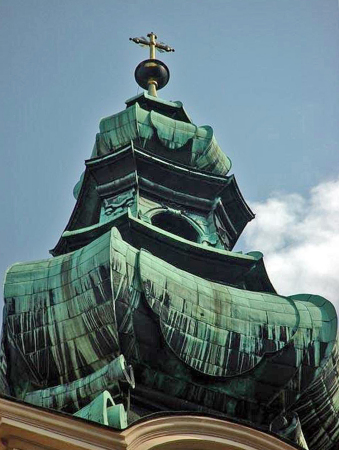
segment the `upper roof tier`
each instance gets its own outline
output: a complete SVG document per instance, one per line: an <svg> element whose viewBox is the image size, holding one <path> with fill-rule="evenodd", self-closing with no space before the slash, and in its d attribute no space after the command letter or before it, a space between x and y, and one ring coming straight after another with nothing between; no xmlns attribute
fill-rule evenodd
<svg viewBox="0 0 339 450"><path fill-rule="evenodd" d="M226 175L231 167L231 160L223 153L214 136L213 129L209 126L204 125L199 127L193 124L184 109L181 102L168 102L144 93L126 101L127 107L124 111L101 120L100 125L100 133L98 133L93 151L92 157L102 156L115 151L133 141L151 152L169 160L178 162L194 168L218 175Z"/></svg>

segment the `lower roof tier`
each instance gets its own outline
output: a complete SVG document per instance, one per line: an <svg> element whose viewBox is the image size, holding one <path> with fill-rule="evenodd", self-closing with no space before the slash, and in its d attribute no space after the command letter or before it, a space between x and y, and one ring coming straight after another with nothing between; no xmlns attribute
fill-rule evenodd
<svg viewBox="0 0 339 450"><path fill-rule="evenodd" d="M18 396L38 388L42 394L39 398L54 408L56 399L48 396L49 387L83 378L104 367L122 353L135 370L136 390L131 397L146 405L152 403L161 411L176 397L183 408L192 404L265 427L287 410L298 410L304 433L313 443L334 439L338 431L336 394L339 383L335 375L338 357L335 345L337 322L334 307L324 298L306 294L286 297L270 292L256 292L207 279L172 264L144 249L139 250L122 239L117 229L113 229L80 250L48 260L14 265L6 273L5 288L4 337L8 351L1 356L1 375ZM253 264L254 256L230 254L231 266ZM324 415L331 417L314 435L313 422ZM67 395L57 400L58 409L71 408ZM187 267L196 255L193 250L185 254ZM211 261L207 259L199 265L211 266ZM78 396L86 395L86 390L79 390ZM310 448L326 448L314 445Z"/></svg>

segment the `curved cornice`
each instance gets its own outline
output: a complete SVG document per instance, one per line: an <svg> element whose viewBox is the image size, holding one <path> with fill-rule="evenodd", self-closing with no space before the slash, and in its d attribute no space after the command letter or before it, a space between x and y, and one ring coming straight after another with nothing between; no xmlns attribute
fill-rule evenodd
<svg viewBox="0 0 339 450"><path fill-rule="evenodd" d="M23 450L30 450L34 448L53 450L97 450L98 448L110 450L169 450L173 448L180 450L189 450L193 449L206 450L256 450L260 449L271 450L292 450L301 447L290 444L276 436L242 424L203 415L174 414L168 413L162 416L144 418L133 424L124 431L120 431L66 414L28 405L22 402L15 401L10 398L0 398L0 424L1 450L16 448Z"/></svg>

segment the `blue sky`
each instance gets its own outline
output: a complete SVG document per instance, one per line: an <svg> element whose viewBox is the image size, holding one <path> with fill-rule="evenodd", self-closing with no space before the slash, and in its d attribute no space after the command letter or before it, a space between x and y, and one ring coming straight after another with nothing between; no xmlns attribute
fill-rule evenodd
<svg viewBox="0 0 339 450"><path fill-rule="evenodd" d="M90 156L100 118L123 110L125 100L139 92L133 76L135 67L148 53L127 39L154 31L162 40L175 48L176 52L159 56L170 68L171 80L159 95L167 100L181 100L196 125L209 124L214 128L217 140L233 162L232 170L245 197L257 214L257 218L237 248L265 250L269 272L282 290L297 292L308 289L334 297L339 260L334 251L339 223L338 177L339 173L339 85L339 17L337 0L173 0L169 1L93 0L0 0L0 142L1 226L0 271L2 275L9 264L48 257L48 249L53 248L62 232L74 206L72 189L83 169L84 160ZM294 281L294 286L284 285L281 280ZM326 272L319 270L325 263L329 266Z"/></svg>

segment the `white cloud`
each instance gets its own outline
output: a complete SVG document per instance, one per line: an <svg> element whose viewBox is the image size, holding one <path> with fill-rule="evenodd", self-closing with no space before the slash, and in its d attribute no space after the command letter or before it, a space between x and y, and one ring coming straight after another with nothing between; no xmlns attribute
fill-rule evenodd
<svg viewBox="0 0 339 450"><path fill-rule="evenodd" d="M309 196L305 197L298 194L272 194L264 203L253 203L249 205L256 214L256 218L248 225L244 234L244 241L247 250L261 250L264 254L264 259L268 274L273 284L279 293L286 295L301 293L308 293L321 295L327 298L339 308L339 179L322 183L311 189Z"/></svg>

